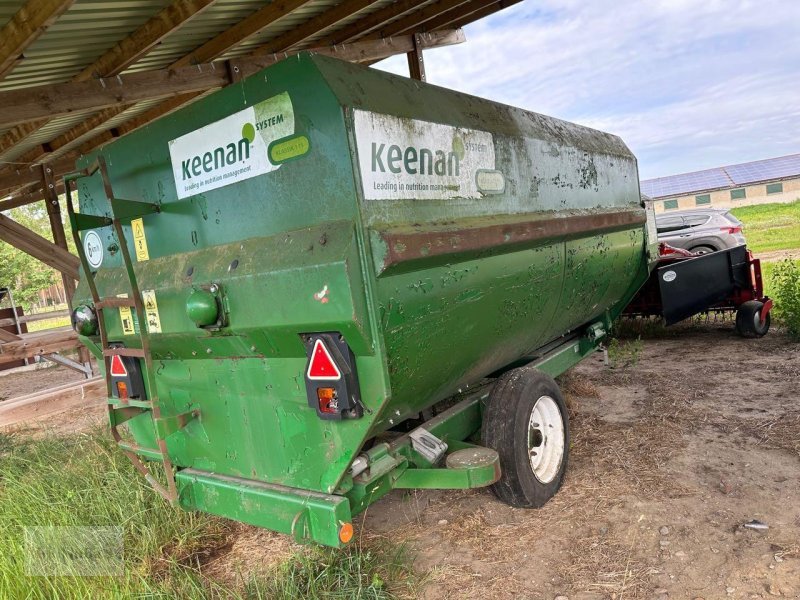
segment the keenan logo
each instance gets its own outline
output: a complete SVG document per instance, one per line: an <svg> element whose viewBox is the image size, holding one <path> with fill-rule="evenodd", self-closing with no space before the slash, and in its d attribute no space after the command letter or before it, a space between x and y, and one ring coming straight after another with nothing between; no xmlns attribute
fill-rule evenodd
<svg viewBox="0 0 800 600"><path fill-rule="evenodd" d="M433 150L423 147L408 146L404 148L394 144L388 146L384 143L379 144L374 141L371 145L371 171L384 173L388 171L395 174L403 172L410 175L431 175L457 177L460 175L460 161L463 157L463 143L459 140L462 145L447 153L441 150Z"/></svg>
<svg viewBox="0 0 800 600"><path fill-rule="evenodd" d="M182 161L182 177L184 181L196 177L213 172L223 167L229 166L239 162L246 162L250 157L250 146L255 141L256 129L252 123L247 123L242 127L241 138L238 142L232 142L224 146L220 146L215 149Z"/></svg>

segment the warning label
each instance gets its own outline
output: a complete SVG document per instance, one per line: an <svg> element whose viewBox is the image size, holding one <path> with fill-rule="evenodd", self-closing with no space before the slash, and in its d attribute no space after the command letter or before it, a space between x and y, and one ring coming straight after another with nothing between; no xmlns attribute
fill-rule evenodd
<svg viewBox="0 0 800 600"><path fill-rule="evenodd" d="M126 306L127 307L118 307L123 333L123 335L135 335L135 322L131 308ZM129 294L120 294L116 297L123 298L127 298Z"/></svg>
<svg viewBox="0 0 800 600"><path fill-rule="evenodd" d="M142 298L144 306L145 316L147 323L147 328L150 333L162 333L159 313L156 298L155 290L142 290Z"/></svg>
<svg viewBox="0 0 800 600"><path fill-rule="evenodd" d="M142 217L131 221L131 224L137 261L141 262L149 260L149 256L143 221Z"/></svg>

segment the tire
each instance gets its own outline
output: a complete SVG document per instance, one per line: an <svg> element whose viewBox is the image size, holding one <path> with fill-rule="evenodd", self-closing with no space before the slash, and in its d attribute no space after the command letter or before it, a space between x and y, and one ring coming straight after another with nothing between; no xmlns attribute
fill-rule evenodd
<svg viewBox="0 0 800 600"><path fill-rule="evenodd" d="M569 439L568 413L559 388L551 377L531 367L522 367L508 372L499 378L488 398L482 429L483 444L499 452L502 477L492 487L493 492L502 501L512 506L522 508L540 508L561 488L568 461Z"/></svg>
<svg viewBox="0 0 800 600"><path fill-rule="evenodd" d="M756 300L752 300L744 303L738 308L736 318L736 330L742 336L748 338L758 338L762 337L768 332L771 322L770 314L768 312L762 325L761 320L761 311L763 307L763 303Z"/></svg>
<svg viewBox="0 0 800 600"><path fill-rule="evenodd" d="M698 253L702 255L715 252L718 250L710 246L704 245L700 245L694 247L690 249L690 252Z"/></svg>

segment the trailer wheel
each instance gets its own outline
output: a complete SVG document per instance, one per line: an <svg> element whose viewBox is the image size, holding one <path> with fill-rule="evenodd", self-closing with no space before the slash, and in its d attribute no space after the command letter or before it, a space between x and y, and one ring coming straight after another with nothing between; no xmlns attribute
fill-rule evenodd
<svg viewBox="0 0 800 600"><path fill-rule="evenodd" d="M533 368L525 367L507 372L498 380L489 396L484 416L482 430L483 444L499 452L502 478L491 487L497 497L511 506L525 508L539 508L555 495L561 486L567 464L569 444L569 430L566 406L558 386L551 377Z"/></svg>
<svg viewBox="0 0 800 600"><path fill-rule="evenodd" d="M770 315L768 312L763 323L761 321L761 311L763 307L763 303L756 300L752 300L744 303L738 308L736 318L736 330L741 336L749 338L758 338L762 337L768 332L771 322Z"/></svg>

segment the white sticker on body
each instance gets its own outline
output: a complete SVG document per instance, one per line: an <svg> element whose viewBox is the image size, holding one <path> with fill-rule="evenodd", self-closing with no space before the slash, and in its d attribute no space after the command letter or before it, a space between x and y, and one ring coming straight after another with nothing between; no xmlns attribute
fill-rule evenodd
<svg viewBox="0 0 800 600"><path fill-rule="evenodd" d="M495 148L491 133L447 125L356 110L354 114L356 141L364 198L368 200L482 198L486 191L479 189L478 181L479 173L495 172ZM503 174L494 175L494 186L498 187Z"/></svg>
<svg viewBox="0 0 800 600"><path fill-rule="evenodd" d="M99 235L96 231L92 230L85 234L83 242L84 249L87 261L91 267L98 268L102 263L104 256L104 252L101 239Z"/></svg>
<svg viewBox="0 0 800 600"><path fill-rule="evenodd" d="M294 133L295 123L293 108L289 94L285 92L168 142L177 196L181 199L274 171L280 167L269 160L268 152L270 143Z"/></svg>

